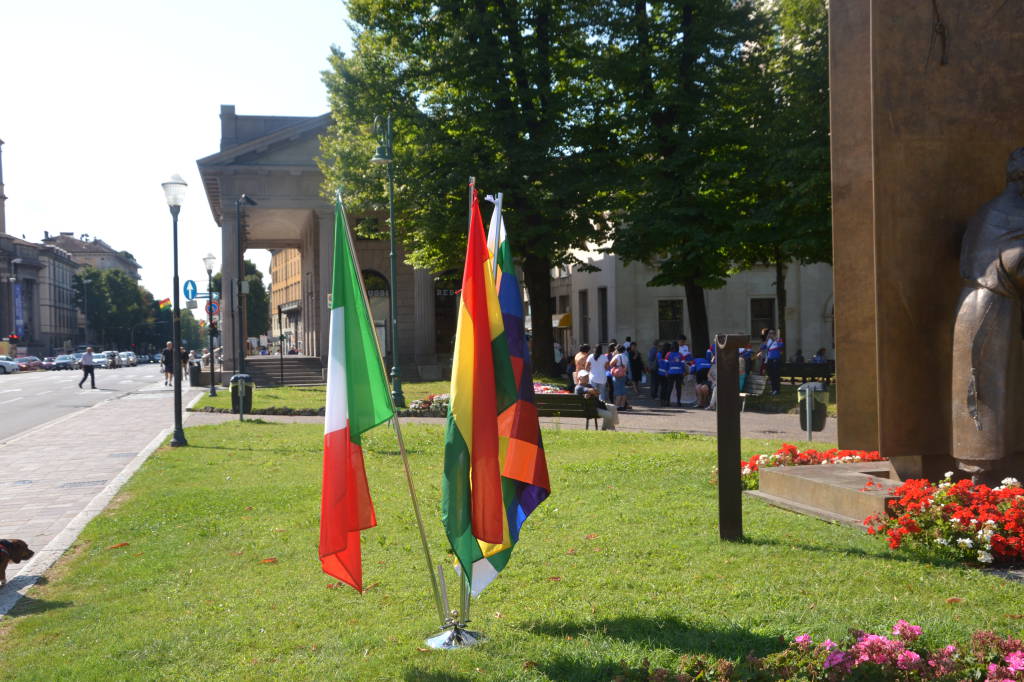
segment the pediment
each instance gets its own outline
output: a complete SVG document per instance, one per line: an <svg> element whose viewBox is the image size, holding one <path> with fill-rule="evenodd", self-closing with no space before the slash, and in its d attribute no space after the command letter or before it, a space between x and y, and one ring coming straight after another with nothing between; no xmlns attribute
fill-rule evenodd
<svg viewBox="0 0 1024 682"><path fill-rule="evenodd" d="M201 170L213 167L238 166L304 166L315 167L314 159L319 153L319 136L327 132L330 121L330 115L326 114L273 132L267 135L250 140L198 160L197 164Z"/></svg>

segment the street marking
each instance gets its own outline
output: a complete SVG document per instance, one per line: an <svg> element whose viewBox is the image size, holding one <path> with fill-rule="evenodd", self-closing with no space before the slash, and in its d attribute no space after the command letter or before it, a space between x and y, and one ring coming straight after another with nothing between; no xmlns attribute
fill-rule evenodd
<svg viewBox="0 0 1024 682"><path fill-rule="evenodd" d="M0 401L0 405L5 404L11 403L23 399L23 397L17 397L4 401Z"/></svg>
<svg viewBox="0 0 1024 682"><path fill-rule="evenodd" d="M18 389L8 389L0 391L0 394L4 393L17 392L24 390L20 388L16 388Z"/></svg>

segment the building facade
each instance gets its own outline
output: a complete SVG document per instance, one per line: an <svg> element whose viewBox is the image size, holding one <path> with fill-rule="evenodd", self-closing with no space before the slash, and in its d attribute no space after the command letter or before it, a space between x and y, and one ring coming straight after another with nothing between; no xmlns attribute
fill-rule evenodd
<svg viewBox="0 0 1024 682"><path fill-rule="evenodd" d="M302 316L301 285L301 252L297 249L272 249L271 266L270 305L271 333L275 340L282 335L286 336L286 346L294 339L301 338L304 332Z"/></svg>
<svg viewBox="0 0 1024 682"><path fill-rule="evenodd" d="M552 321L556 338L566 349L573 349L581 343L604 343L613 338L621 343L628 335L647 349L652 341L674 339L682 334L692 338L684 286L647 286L655 273L651 268L635 262L625 266L615 254L599 252L595 249L574 253L582 262L599 270L585 273L573 265L552 272L552 304L556 314ZM800 350L807 359L823 346L830 357L834 357L832 271L829 264L793 265L786 268L786 296L787 358ZM704 291L710 333L747 333L757 340L763 327L777 327L780 313L776 300L774 268L763 267L735 273L723 288Z"/></svg>
<svg viewBox="0 0 1024 682"><path fill-rule="evenodd" d="M118 251L99 238L94 238L87 234L83 234L76 238L72 232L61 232L57 235L44 234L43 243L49 245L57 247L71 254L72 258L80 264L94 267L99 270L117 269L126 273L136 281L140 279L139 270L141 266L128 251Z"/></svg>

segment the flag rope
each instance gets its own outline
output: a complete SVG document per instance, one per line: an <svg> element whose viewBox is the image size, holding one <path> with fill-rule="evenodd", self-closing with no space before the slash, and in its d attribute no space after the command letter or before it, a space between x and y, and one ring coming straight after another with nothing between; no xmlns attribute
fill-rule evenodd
<svg viewBox="0 0 1024 682"><path fill-rule="evenodd" d="M392 422L403 463L407 482L413 507L428 573L430 577L433 595L439 618L441 628L448 627L451 623L442 603L427 538L409 461L401 431L399 419L390 393L389 398L392 402ZM346 230L346 236L353 261L358 272L362 273L354 243L351 234L351 230ZM383 359L383 354L377 334L372 334L378 349L377 355L382 371L387 375ZM367 310L371 310L368 298L364 286L359 286ZM339 210L345 210L341 198L341 190L337 191ZM391 286L392 296L394 289L394 282Z"/></svg>

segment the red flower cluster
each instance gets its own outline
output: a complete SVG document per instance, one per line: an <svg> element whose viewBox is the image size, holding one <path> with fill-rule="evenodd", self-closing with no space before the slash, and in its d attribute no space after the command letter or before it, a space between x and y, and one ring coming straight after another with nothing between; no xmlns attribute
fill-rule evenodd
<svg viewBox="0 0 1024 682"><path fill-rule="evenodd" d="M808 449L801 452L793 444L783 444L776 453L755 455L748 460L741 462L741 470L745 489L754 489L758 487L760 469L771 467L842 463L872 461L882 461L886 458L881 457L877 451L841 450L834 448L824 451Z"/></svg>
<svg viewBox="0 0 1024 682"><path fill-rule="evenodd" d="M913 549L958 559L987 563L1012 561L1024 558L1024 487L1015 479L1005 479L1002 485L992 488L986 485L974 485L968 478L954 483L951 471L937 486L924 479L910 479L894 491L900 497L889 502L889 514L886 518L868 517L864 522L870 534L885 534L891 548L896 549L909 545Z"/></svg>

